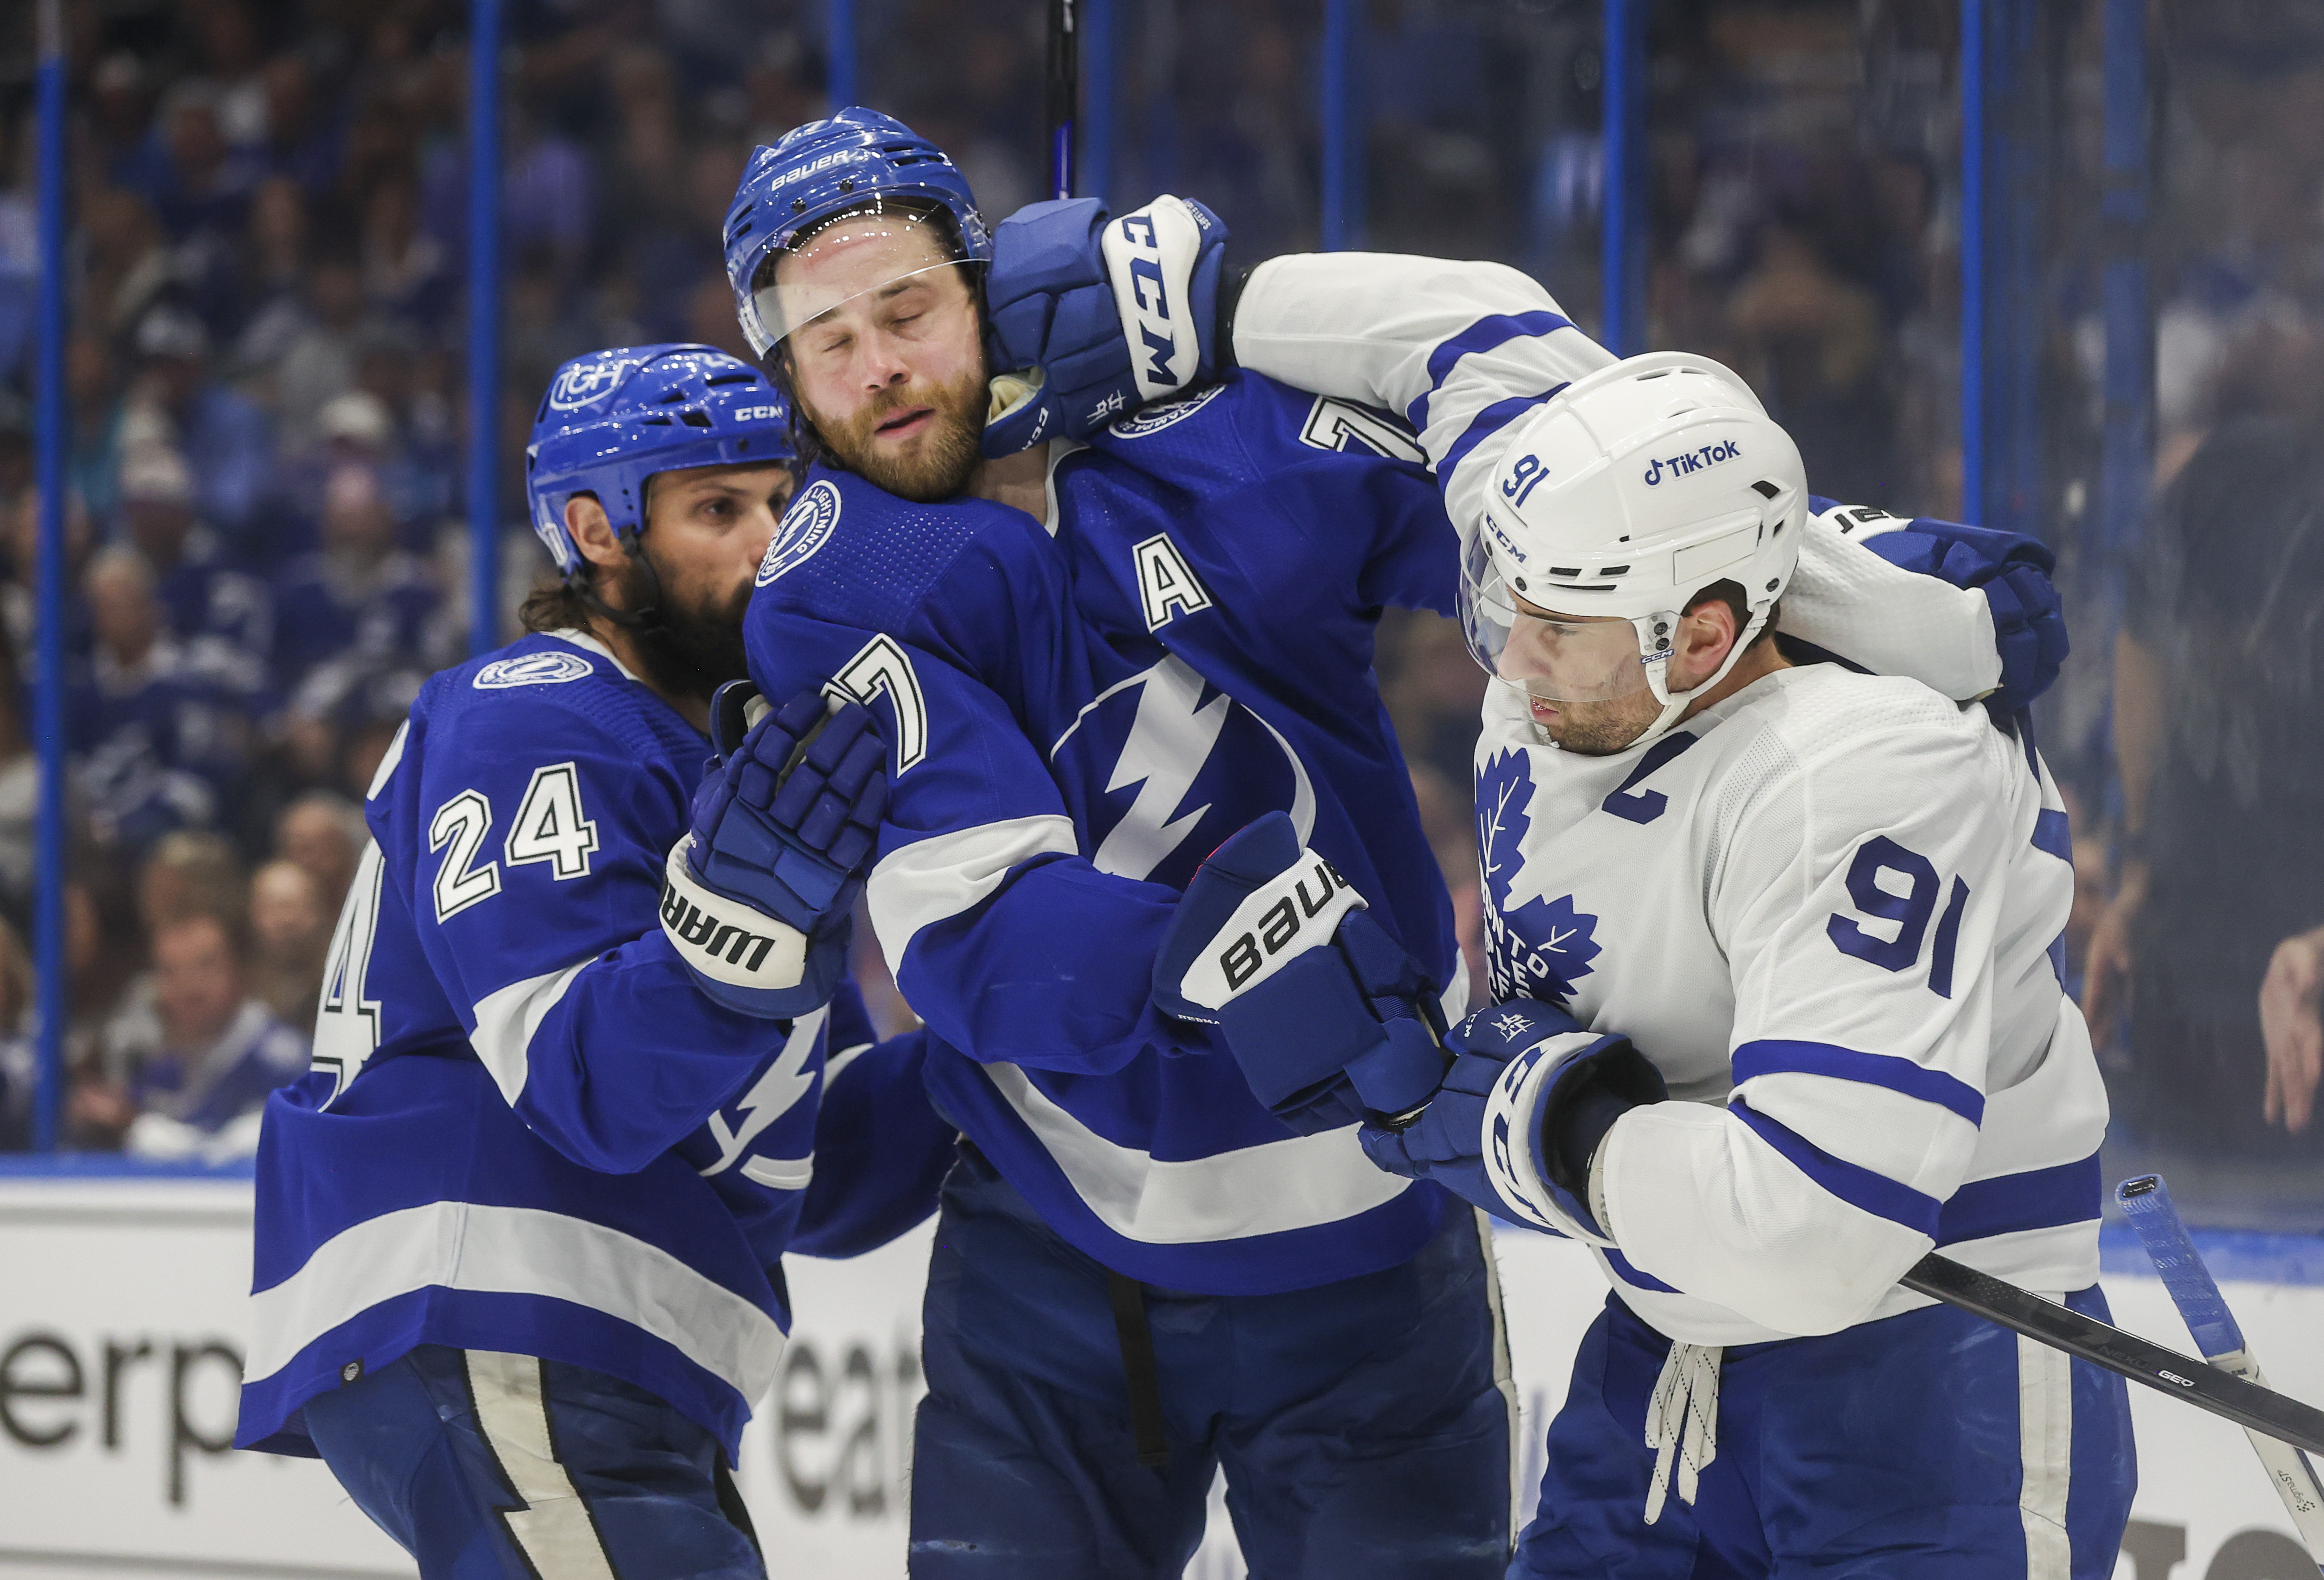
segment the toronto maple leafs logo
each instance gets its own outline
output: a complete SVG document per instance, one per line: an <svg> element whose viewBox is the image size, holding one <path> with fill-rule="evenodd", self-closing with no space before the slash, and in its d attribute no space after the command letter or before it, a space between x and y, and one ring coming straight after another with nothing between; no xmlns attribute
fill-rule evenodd
<svg viewBox="0 0 2324 1580"><path fill-rule="evenodd" d="M1485 891L1487 946L1495 1000L1530 997L1569 1007L1575 981L1590 973L1600 947L1592 938L1597 916L1577 911L1572 894L1550 900L1536 895L1517 906L1509 902L1525 860L1520 848L1530 822L1526 811L1535 791L1526 753L1515 749L1497 754L1478 775L1479 848Z"/></svg>

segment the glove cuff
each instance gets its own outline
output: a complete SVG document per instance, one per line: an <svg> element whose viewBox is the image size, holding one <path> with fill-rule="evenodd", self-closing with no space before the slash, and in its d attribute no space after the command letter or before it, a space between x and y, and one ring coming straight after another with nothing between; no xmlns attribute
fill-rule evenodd
<svg viewBox="0 0 2324 1580"><path fill-rule="evenodd" d="M784 993L799 987L805 980L808 938L800 930L707 887L696 879L688 862L696 836L690 832L673 845L667 858L659 911L663 931L689 970L708 982L752 992Z"/></svg>
<svg viewBox="0 0 2324 1580"><path fill-rule="evenodd" d="M1615 1245L1591 1218L1586 1207L1545 1180L1541 1171L1537 1140L1543 1095L1561 1070L1597 1044L1616 1039L1586 1030L1561 1033L1543 1039L1508 1064L1488 1095L1481 1123L1480 1151L1488 1181L1517 1220L1602 1248Z"/></svg>

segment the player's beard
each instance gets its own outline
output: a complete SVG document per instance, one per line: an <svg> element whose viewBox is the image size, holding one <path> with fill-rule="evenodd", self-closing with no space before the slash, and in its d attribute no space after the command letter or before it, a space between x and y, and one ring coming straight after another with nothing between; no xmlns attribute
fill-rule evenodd
<svg viewBox="0 0 2324 1580"><path fill-rule="evenodd" d="M667 694L707 698L725 681L745 678L749 672L742 623L751 591L748 582L727 597L706 596L689 603L681 599L647 559L643 545L622 566L619 582L622 608L653 608L658 612L632 631L635 651L650 685Z"/></svg>
<svg viewBox="0 0 2324 1580"><path fill-rule="evenodd" d="M1537 711L1533 715L1536 730L1562 750L1587 755L1609 755L1626 750L1655 722L1665 706L1651 688L1644 688L1611 700L1577 703L1562 701L1554 705L1558 715L1554 722L1545 721Z"/></svg>
<svg viewBox="0 0 2324 1580"><path fill-rule="evenodd" d="M908 385L884 391L851 421L843 424L807 408L822 445L838 463L890 493L915 502L934 503L964 493L981 459L980 442L989 393L982 367L975 367L947 386L917 379ZM879 425L902 409L924 405L932 408L931 430L907 454L877 446L872 437Z"/></svg>

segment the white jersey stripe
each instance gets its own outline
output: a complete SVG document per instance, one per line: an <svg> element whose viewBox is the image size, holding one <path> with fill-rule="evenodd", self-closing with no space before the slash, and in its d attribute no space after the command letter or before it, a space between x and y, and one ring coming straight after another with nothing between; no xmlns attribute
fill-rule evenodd
<svg viewBox="0 0 2324 1580"><path fill-rule="evenodd" d="M324 1242L291 1277L254 1295L246 1381L261 1381L288 1364L312 1341L381 1302L426 1288L535 1295L567 1301L606 1314L665 1341L754 1403L773 1385L786 1338L772 1317L664 1251L606 1225L545 1210L440 1201L382 1215L351 1226Z"/></svg>
<svg viewBox="0 0 2324 1580"><path fill-rule="evenodd" d="M581 971L595 960L594 956L560 969L509 984L486 995L475 1005L475 1023L470 1043L509 1105L515 1106L529 1080L529 1047L542 1021L567 992Z"/></svg>
<svg viewBox="0 0 2324 1580"><path fill-rule="evenodd" d="M1413 1183L1375 1168L1360 1149L1355 1125L1184 1160L1164 1160L1099 1135L1039 1090L1017 1065L984 1064L985 1075L1058 1165L1079 1197L1109 1229L1128 1239L1153 1244L1202 1243L1301 1229L1346 1219L1394 1199Z"/></svg>
<svg viewBox="0 0 2324 1580"><path fill-rule="evenodd" d="M500 1513L507 1530L540 1580L614 1580L613 1571L593 1519L565 1466L558 1460L549 1430L542 1382L542 1363L537 1357L472 1349L464 1353L479 1433L525 1507Z"/></svg>
<svg viewBox="0 0 2324 1580"><path fill-rule="evenodd" d="M866 883L866 895L874 929L887 960L901 963L912 938L926 927L969 910L996 892L1014 866L1044 854L1076 855L1078 847L1071 820L1060 813L1002 820L932 836L901 847L879 861Z"/></svg>
<svg viewBox="0 0 2324 1580"><path fill-rule="evenodd" d="M2026 1580L2070 1580L2070 1548L2065 1524L2071 1470L2071 1359L2062 1353L2022 1335L2017 1338L2021 1454L2023 1472L2020 1508L2027 1550ZM2052 1291L2044 1297L2056 1301L2063 1297Z"/></svg>

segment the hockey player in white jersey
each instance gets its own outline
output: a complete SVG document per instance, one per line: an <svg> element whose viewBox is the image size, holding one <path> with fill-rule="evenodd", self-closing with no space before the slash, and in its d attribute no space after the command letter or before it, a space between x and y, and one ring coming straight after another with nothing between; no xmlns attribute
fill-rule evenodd
<svg viewBox="0 0 2324 1580"><path fill-rule="evenodd" d="M1940 651L1918 655L1941 688L1789 658L1771 633L1803 552L1825 583L1846 539L1945 556L1992 535L1810 501L1795 449L1737 378L1705 359L1668 354L1614 363L1512 270L1360 255L1262 264L1225 325L1194 318L1245 366L1412 417L1462 536L1462 610L1474 651L1495 678L1479 750L1478 808L1497 1000L1452 1039L1460 1056L1427 1109L1366 1128L1366 1150L1391 1171L1436 1180L1508 1220L1591 1243L1615 1285L1552 1431L1539 1517L1520 1541L1516 1575L2107 1575L2135 1479L2126 1400L2112 1377L1893 1286L1930 1247L2095 1313L2102 1085L2055 963L2072 889L2063 816L2013 697L1975 701L1997 679L1968 644L1950 684ZM1351 896L1302 892L1316 864L1277 818L1223 845L1189 887L1165 995L1215 1013L1260 1095L1306 1106L1351 1063L1355 1095L1400 1088L1399 1051L1362 1021L1378 1008L1326 993ZM1784 621L1860 657L1928 642L1944 620L1845 632L1818 595ZM1142 298L1116 257L1111 295L1134 318ZM1189 280L1164 248L1155 279Z"/></svg>

